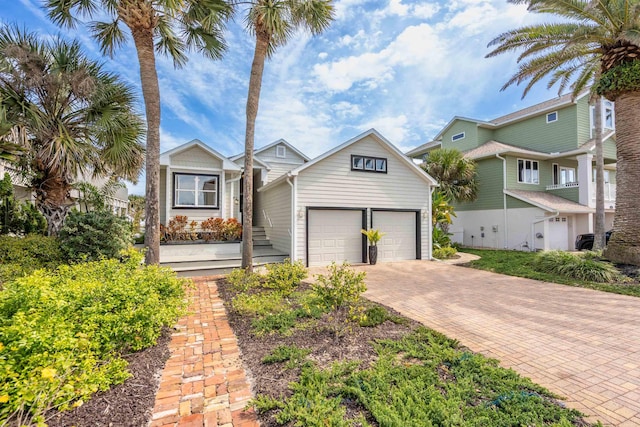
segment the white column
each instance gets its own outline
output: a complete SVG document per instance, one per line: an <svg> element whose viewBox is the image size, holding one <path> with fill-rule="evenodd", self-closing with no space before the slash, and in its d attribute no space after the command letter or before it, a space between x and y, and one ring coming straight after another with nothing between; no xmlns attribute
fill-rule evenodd
<svg viewBox="0 0 640 427"><path fill-rule="evenodd" d="M595 201L592 197L594 189L594 185L592 177L593 161L593 154L584 154L577 156L578 164L577 176L579 185L579 203L586 206L594 208L595 206Z"/></svg>

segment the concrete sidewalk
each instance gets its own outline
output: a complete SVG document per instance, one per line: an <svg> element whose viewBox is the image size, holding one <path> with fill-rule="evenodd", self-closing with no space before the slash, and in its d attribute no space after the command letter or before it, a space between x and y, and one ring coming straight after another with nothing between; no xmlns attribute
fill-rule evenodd
<svg viewBox="0 0 640 427"><path fill-rule="evenodd" d="M499 360L503 366L511 368L565 398L567 405L588 415L591 422L598 420L610 426L640 426L640 298L632 297L513 277L432 261L408 261L355 267L368 273L366 297L391 307L460 342L471 349Z"/></svg>

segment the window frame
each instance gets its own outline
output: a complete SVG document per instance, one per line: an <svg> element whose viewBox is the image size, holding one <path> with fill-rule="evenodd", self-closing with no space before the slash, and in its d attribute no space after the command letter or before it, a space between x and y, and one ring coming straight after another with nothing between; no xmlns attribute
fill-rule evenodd
<svg viewBox="0 0 640 427"><path fill-rule="evenodd" d="M459 133L451 135L451 141L453 142L461 140L466 138L466 131L465 133L464 131Z"/></svg>
<svg viewBox="0 0 640 427"><path fill-rule="evenodd" d="M382 173L386 174L388 171L388 159L386 158L370 156L360 155L351 155L351 171L374 173ZM384 162L384 168L379 170L378 166L378 161ZM356 167L356 163L357 159L361 161L361 167ZM368 162L372 162L370 167L368 166Z"/></svg>
<svg viewBox="0 0 640 427"><path fill-rule="evenodd" d="M517 182L519 183L531 185L540 185L540 162L537 160L521 158L517 158L516 164ZM526 171L526 163L531 161L531 183L525 180L521 180L520 173L520 162L523 162L523 167L524 165L523 171ZM534 182L533 177L533 172L535 169L537 172L537 180L538 181ZM534 162L537 166L534 170L533 166ZM522 177L525 178L525 176Z"/></svg>
<svg viewBox="0 0 640 427"><path fill-rule="evenodd" d="M220 174L208 174L184 172L173 172L173 189L172 208L177 209L191 209L214 210L220 210ZM199 190L198 187L197 182L194 182L194 189L190 190L185 189L181 190L177 188L178 180L179 176L205 177L210 178L215 178L216 182L215 197L215 205L198 205L199 194L206 192L203 190ZM190 191L194 192L194 205L181 205L177 203L177 194L181 191L185 192ZM214 191L209 190L205 193L210 193Z"/></svg>
<svg viewBox="0 0 640 427"><path fill-rule="evenodd" d="M559 116L558 111L554 111L546 114L546 122L547 124L556 122L559 120ZM555 118L552 120L550 120L550 116L555 114Z"/></svg>
<svg viewBox="0 0 640 427"><path fill-rule="evenodd" d="M279 158L286 158L286 146L282 145L277 145L276 148L276 157ZM282 149L282 152L279 151Z"/></svg>

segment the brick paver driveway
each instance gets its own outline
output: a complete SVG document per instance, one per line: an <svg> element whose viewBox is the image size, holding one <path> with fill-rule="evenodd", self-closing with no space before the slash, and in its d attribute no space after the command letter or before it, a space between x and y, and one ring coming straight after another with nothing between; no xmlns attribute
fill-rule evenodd
<svg viewBox="0 0 640 427"><path fill-rule="evenodd" d="M567 405L590 415L589 421L601 420L605 425L624 426L640 426L640 298L631 297L501 275L468 268L427 261L410 261L356 267L367 271L367 287L366 297L389 306L460 342L471 349L500 360L503 366L510 367L556 393L566 397Z"/></svg>

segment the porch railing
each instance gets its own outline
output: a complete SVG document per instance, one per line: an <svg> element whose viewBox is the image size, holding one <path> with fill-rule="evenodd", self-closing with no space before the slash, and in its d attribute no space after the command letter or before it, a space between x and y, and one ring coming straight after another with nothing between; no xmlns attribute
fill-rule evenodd
<svg viewBox="0 0 640 427"><path fill-rule="evenodd" d="M558 184L548 185L545 190L555 190L567 188L572 188L579 187L579 183L577 182L568 182L570 183Z"/></svg>
<svg viewBox="0 0 640 427"><path fill-rule="evenodd" d="M604 196L605 202L615 202L616 198L616 184L609 183L605 183L604 186ZM592 192L591 196L594 201L596 197L596 192L595 183L592 188Z"/></svg>

